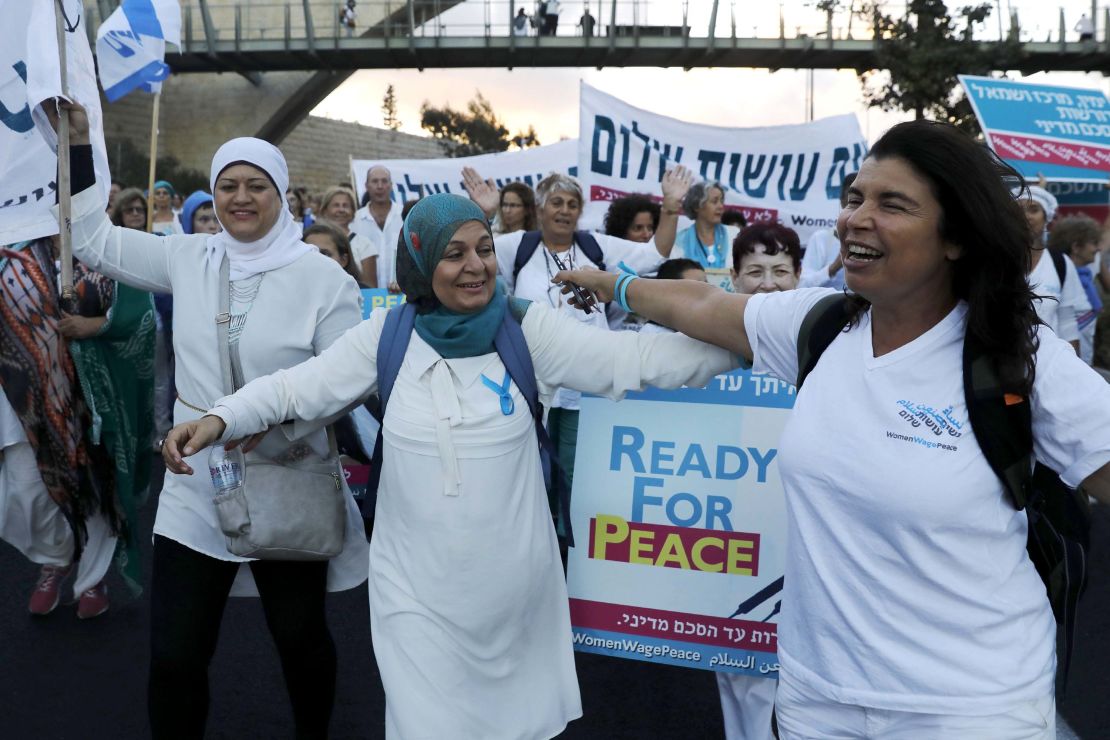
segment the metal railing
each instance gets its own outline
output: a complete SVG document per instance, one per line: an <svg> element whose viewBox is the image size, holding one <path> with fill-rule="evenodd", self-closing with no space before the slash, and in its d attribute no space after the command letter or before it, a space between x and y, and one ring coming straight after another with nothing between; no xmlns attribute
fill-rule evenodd
<svg viewBox="0 0 1110 740"><path fill-rule="evenodd" d="M859 13L863 0L840 0L831 11L817 9L815 0L775 3L734 0L564 0L555 33L550 35L540 19L533 20L537 4L532 0L356 0L354 28L347 27L341 20L346 2L330 0L261 0L182 0L183 43L187 47L212 41L239 41L341 38L359 36L529 36L582 37L591 26L584 16L586 9L592 18L593 37L658 36L784 39L873 40L872 20ZM1078 34L1073 28L1080 14L1072 6L1070 15L1039 0L1007 0L1008 16L991 17L975 36L983 41L1012 36L1022 41L1078 42ZM1110 5L1095 6L1096 36L1103 40L1110 25ZM895 18L906 14L906 2L879 2L880 11ZM530 22L514 32L513 20L522 8ZM998 2L998 12L1007 13ZM1091 5L1083 9L1090 15Z"/></svg>

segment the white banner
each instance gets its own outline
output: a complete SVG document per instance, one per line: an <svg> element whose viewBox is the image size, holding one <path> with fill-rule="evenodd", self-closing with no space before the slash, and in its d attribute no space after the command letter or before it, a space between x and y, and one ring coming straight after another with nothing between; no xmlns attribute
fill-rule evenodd
<svg viewBox="0 0 1110 740"><path fill-rule="evenodd" d="M687 166L701 179L718 180L726 187L726 204L744 213L748 221L777 220L798 231L803 243L814 230L833 227L839 210L839 191L844 175L857 171L868 149L855 115L847 114L802 124L752 128L721 127L684 122L637 108L584 84L581 89L578 172L588 199L583 224L598 225L610 201L634 191L657 196L663 172L678 163Z"/></svg>
<svg viewBox="0 0 1110 740"><path fill-rule="evenodd" d="M582 398L571 512L575 543L568 556L568 585L574 644L577 650L723 672L778 678L777 629L785 560L785 505L778 467L778 440L795 400L795 387L770 376L739 370L715 377L705 389L649 390L630 394L620 403L597 397Z"/></svg>
<svg viewBox="0 0 1110 740"><path fill-rule="evenodd" d="M56 137L37 103L61 94L54 0L0 0L0 15L5 21L0 28L0 206L0 244L8 244L58 233L58 224L50 210L56 199ZM98 183L106 202L110 179L104 142L102 117L91 52L86 38L84 10L80 0L64 0L67 49L67 85L70 97L83 105L88 112Z"/></svg>
<svg viewBox="0 0 1110 740"><path fill-rule="evenodd" d="M521 181L533 187L544 177L553 171L574 174L578 152L578 143L574 140L566 140L559 143L522 150L458 158L446 158L398 160L351 160L353 183L360 201L365 191L366 174L372 166L381 165L390 170L394 187L393 200L403 202L438 192L450 192L466 195L461 178L461 168L468 166L474 168L485 178L494 180L498 188L512 181Z"/></svg>

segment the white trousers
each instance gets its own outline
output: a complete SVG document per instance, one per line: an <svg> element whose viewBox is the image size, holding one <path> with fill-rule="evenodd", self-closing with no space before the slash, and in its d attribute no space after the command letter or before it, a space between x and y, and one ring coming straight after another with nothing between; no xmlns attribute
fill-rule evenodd
<svg viewBox="0 0 1110 740"><path fill-rule="evenodd" d="M716 676L722 711L726 740L772 740L771 717L775 705L776 687L777 682L772 679L739 674L718 672Z"/></svg>
<svg viewBox="0 0 1110 740"><path fill-rule="evenodd" d="M838 703L809 691L784 675L780 677L776 708L780 740L837 740L881 738L885 740L933 740L941 738L958 738L962 740L1055 740L1056 734L1054 696L1050 695L1034 701L1023 702L1002 713L985 716L965 716L921 713L878 709Z"/></svg>
<svg viewBox="0 0 1110 740"><path fill-rule="evenodd" d="M13 546L31 561L40 565L66 566L72 562L74 549L73 534L60 509L50 497L39 472L31 445L25 441L3 448L3 457L0 461L0 538ZM88 536L73 586L74 593L78 594L98 584L110 567L117 540L111 533L105 518L100 513L88 517L86 524Z"/></svg>

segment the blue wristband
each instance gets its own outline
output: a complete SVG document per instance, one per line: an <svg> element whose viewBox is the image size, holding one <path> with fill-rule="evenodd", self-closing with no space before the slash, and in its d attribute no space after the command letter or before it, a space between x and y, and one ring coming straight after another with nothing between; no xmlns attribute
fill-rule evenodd
<svg viewBox="0 0 1110 740"><path fill-rule="evenodd" d="M629 274L621 284L619 290L618 303L622 309L629 313L634 313L627 301L627 291L630 284L637 279L639 279L639 276L634 274Z"/></svg>
<svg viewBox="0 0 1110 740"><path fill-rule="evenodd" d="M624 305L621 302L621 295L624 284L631 279L632 275L626 272L619 273L613 288L613 300L617 302L619 307Z"/></svg>

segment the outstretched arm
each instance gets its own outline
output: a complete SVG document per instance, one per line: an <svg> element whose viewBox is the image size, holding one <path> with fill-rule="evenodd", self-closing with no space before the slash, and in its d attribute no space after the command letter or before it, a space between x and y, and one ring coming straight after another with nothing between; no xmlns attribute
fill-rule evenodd
<svg viewBox="0 0 1110 740"><path fill-rule="evenodd" d="M636 279L629 284L625 297L628 304L639 315L691 337L723 348L740 356L750 363L754 356L745 328L744 315L749 296L729 293L701 281ZM557 283L571 282L593 292L601 302L613 300L617 275L596 270L560 271L553 279ZM570 295L570 287L564 286L563 292Z"/></svg>

